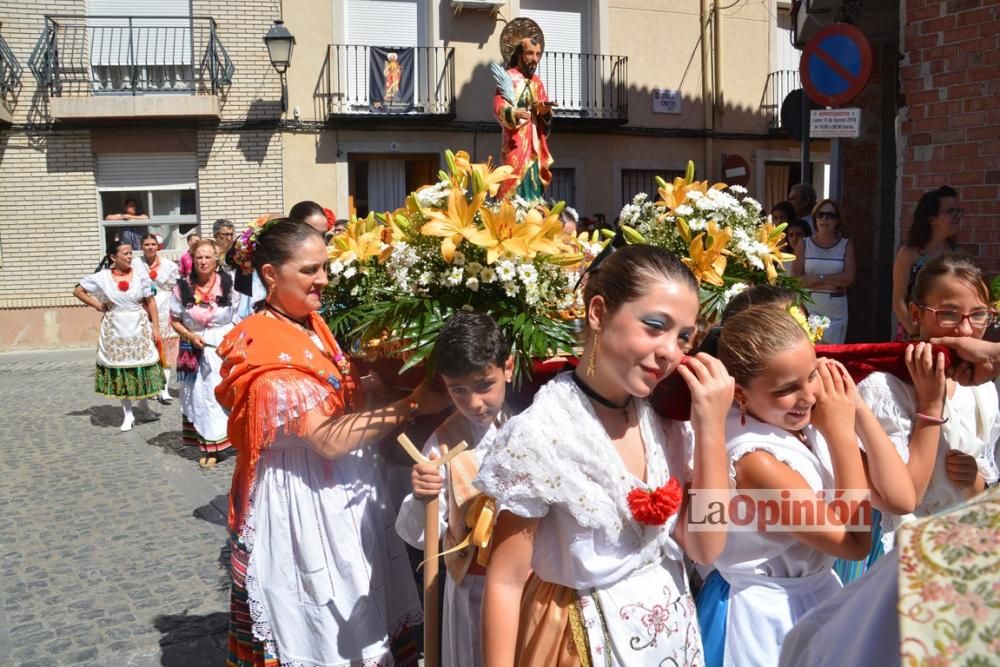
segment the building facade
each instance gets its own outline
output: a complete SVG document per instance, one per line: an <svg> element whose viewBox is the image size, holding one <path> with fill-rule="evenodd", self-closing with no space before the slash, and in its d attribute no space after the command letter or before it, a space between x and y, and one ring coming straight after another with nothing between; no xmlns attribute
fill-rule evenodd
<svg viewBox="0 0 1000 667"><path fill-rule="evenodd" d="M655 192L654 175L673 176L694 159L701 177L723 180L723 158L738 155L747 162L748 188L766 205L774 204L798 178L799 146L780 130L778 111L786 93L798 86L789 2L727 3L717 9L704 0L278 0L250 4L227 0L157 0L140 5L119 0L0 1L0 63L16 62L20 75L4 88L0 136L0 349L90 344L96 337L97 314L74 303L71 293L76 280L95 269L113 225L103 219L132 197L150 217L149 226L166 239L167 252L180 253L185 233L226 217L241 227L263 212L285 210L302 199L316 200L344 217L399 206L408 192L435 179L445 148L464 149L477 161L499 155L500 132L490 110L494 87L488 66L499 59L499 37L505 20L526 15L543 26L547 48L538 71L558 108L550 142L555 161L550 197L567 200L582 216L604 215L609 222L638 191ZM381 105L374 98L370 63L388 46L409 59L404 74L405 106ZM287 78L287 112L282 110L282 81L271 65L262 38L275 19L282 19L297 40ZM819 189L827 177L827 147L817 143L812 152Z"/></svg>

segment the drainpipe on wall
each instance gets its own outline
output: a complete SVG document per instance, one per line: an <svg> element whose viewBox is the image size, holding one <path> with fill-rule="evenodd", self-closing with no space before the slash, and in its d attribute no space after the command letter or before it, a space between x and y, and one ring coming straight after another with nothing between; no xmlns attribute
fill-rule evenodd
<svg viewBox="0 0 1000 667"><path fill-rule="evenodd" d="M701 56L702 94L704 117L704 127L709 134L705 140L705 170L702 178L711 180L713 171L713 141L711 133L714 129L714 105L711 93L711 74L709 30L709 0L700 0L701 40Z"/></svg>
<svg viewBox="0 0 1000 667"><path fill-rule="evenodd" d="M715 0L713 7L713 39L715 110L720 115L724 113L724 97L722 81L723 73L723 30L722 13L720 4L720 0Z"/></svg>

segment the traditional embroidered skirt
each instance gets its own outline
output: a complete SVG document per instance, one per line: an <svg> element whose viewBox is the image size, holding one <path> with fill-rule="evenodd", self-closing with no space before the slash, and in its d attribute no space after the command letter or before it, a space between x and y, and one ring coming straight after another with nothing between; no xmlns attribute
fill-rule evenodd
<svg viewBox="0 0 1000 667"><path fill-rule="evenodd" d="M688 590L685 573L681 562L665 559L662 563L647 567L614 584L596 589L575 590L543 581L532 575L525 588L522 598L515 664L519 667L629 667L633 665L667 665L690 666L703 664L702 644L693 601Z"/></svg>
<svg viewBox="0 0 1000 667"><path fill-rule="evenodd" d="M95 392L100 395L121 399L142 399L157 395L161 392L165 384L165 379L161 368L158 363L134 368L117 368L107 367L98 363L96 367L95 382Z"/></svg>
<svg viewBox="0 0 1000 667"><path fill-rule="evenodd" d="M196 446L203 452L207 454L214 454L227 450L232 446L227 436L217 441L208 440L200 435L191 421L190 422L185 416L182 420L182 441L184 445L192 446Z"/></svg>

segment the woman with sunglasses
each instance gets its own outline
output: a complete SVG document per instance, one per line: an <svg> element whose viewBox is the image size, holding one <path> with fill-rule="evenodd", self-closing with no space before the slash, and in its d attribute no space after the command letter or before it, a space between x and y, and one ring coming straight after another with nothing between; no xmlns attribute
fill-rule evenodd
<svg viewBox="0 0 1000 667"><path fill-rule="evenodd" d="M829 317L831 324L825 331L821 342L827 344L844 344L848 321L847 288L855 281L856 271L854 245L841 234L841 213L839 205L833 199L824 199L812 210L816 233L810 237L806 237L796 246L792 274L800 278L803 284L809 291L814 303L809 309L812 314Z"/></svg>
<svg viewBox="0 0 1000 667"><path fill-rule="evenodd" d="M869 405L905 462L917 493L917 507L911 515L899 517L883 512L881 520L881 544L873 540L873 550L881 546L887 551L893 548L895 531L900 524L915 517L925 517L949 509L983 491L986 485L996 482L998 475L994 447L1000 436L1000 420L997 387L992 383L970 386L961 386L945 376L945 354L933 352L929 341L946 337L981 339L996 315L990 304L990 291L982 271L971 258L957 254L944 254L928 262L918 275L909 307L908 325L913 327L920 341L907 350L905 359L913 382L907 383L890 374L880 372L871 374L858 385L859 396ZM880 554L874 553L868 558L870 563Z"/></svg>
<svg viewBox="0 0 1000 667"><path fill-rule="evenodd" d="M909 312L909 300L917 274L927 261L943 254L953 252L957 249L956 238L964 210L958 207L957 192L951 187L943 186L938 189L926 192L920 198L915 208L905 244L899 249L893 267L892 307L898 321L895 340L906 340L916 337L918 332L916 326L912 324Z"/></svg>

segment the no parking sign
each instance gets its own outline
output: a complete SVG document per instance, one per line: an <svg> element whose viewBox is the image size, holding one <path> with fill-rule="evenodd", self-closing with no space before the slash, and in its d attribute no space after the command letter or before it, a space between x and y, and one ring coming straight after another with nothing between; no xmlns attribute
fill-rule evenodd
<svg viewBox="0 0 1000 667"><path fill-rule="evenodd" d="M867 37L855 26L843 23L836 23L821 29L804 47L800 62L800 78L806 94L815 102L825 107L837 107L848 103L863 91L869 80L872 68L872 51Z"/></svg>

